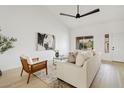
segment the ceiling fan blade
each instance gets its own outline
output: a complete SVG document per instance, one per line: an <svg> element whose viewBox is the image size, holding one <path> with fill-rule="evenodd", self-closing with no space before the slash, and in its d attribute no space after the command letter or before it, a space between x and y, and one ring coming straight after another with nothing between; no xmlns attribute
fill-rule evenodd
<svg viewBox="0 0 124 93"><path fill-rule="evenodd" d="M100 11L100 9L96 9L94 10L89 12L80 16L81 17L82 17L95 13Z"/></svg>
<svg viewBox="0 0 124 93"><path fill-rule="evenodd" d="M60 13L60 15L72 17L76 18L75 17L75 16L68 14Z"/></svg>
<svg viewBox="0 0 124 93"><path fill-rule="evenodd" d="M77 14L79 14L79 5L77 5Z"/></svg>

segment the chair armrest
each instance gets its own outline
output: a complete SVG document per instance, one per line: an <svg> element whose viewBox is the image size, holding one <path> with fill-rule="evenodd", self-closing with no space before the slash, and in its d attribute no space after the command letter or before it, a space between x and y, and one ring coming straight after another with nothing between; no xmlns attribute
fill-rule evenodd
<svg viewBox="0 0 124 93"><path fill-rule="evenodd" d="M45 61L43 61L33 64L30 65L30 69L31 71L35 71L40 69L47 68L47 60Z"/></svg>
<svg viewBox="0 0 124 93"><path fill-rule="evenodd" d="M33 65L45 64L47 65L47 60L43 61L40 61L36 63L32 64Z"/></svg>

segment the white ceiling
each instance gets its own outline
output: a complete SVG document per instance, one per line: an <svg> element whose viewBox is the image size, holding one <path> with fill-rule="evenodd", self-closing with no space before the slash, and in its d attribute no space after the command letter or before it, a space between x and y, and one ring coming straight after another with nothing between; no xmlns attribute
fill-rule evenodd
<svg viewBox="0 0 124 93"><path fill-rule="evenodd" d="M51 5L49 6L45 6L46 8L50 10L50 12L54 14L55 16L56 17L65 25L69 28L71 29L84 26L94 24L101 22L106 22L116 20L120 20L124 19L124 6L106 6L98 5L100 6L96 5L98 6L92 5L80 5L80 13L81 15L88 12L93 10L97 8L101 9L99 10L101 11L94 14L83 17L79 19L77 19L70 17L63 16L59 15L61 13L59 12L64 13L75 15L76 15L76 7L78 6L74 5Z"/></svg>

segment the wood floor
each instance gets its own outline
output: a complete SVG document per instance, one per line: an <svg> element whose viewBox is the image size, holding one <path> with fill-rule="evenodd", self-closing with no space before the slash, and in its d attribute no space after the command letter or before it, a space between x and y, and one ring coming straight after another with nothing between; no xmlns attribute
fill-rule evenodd
<svg viewBox="0 0 124 93"><path fill-rule="evenodd" d="M91 88L119 88L124 87L124 63L112 62L103 61L101 66L100 69L97 74L91 86ZM32 88L32 87L35 88L46 88L49 86L47 85L42 81L38 78L34 76L32 76L29 84L26 83L27 78L27 74L25 73L21 78L20 75L20 69L12 69L14 70L10 70L6 72L4 72L2 77L0 77L0 87L7 88L29 88L27 87Z"/></svg>
<svg viewBox="0 0 124 93"><path fill-rule="evenodd" d="M102 64L99 71L96 76L91 86L93 88L123 88L124 86L124 63L114 62L102 62Z"/></svg>

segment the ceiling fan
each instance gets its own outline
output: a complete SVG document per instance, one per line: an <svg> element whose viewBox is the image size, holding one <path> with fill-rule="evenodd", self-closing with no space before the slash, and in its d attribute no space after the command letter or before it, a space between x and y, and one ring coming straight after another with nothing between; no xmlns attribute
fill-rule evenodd
<svg viewBox="0 0 124 93"><path fill-rule="evenodd" d="M95 9L82 15L79 14L79 5L77 5L77 14L75 16L73 15L62 13L59 14L61 15L70 17L77 18L75 19L82 17L95 13L100 11L99 7L98 9Z"/></svg>

